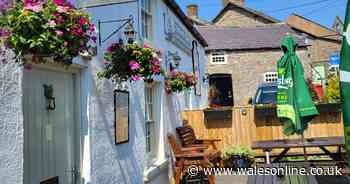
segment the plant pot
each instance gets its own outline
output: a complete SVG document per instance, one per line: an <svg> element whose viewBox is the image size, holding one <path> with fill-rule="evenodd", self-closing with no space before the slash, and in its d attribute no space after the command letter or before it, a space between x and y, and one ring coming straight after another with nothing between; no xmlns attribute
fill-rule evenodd
<svg viewBox="0 0 350 184"><path fill-rule="evenodd" d="M232 168L236 170L240 168L250 168L253 162L250 158L246 157L234 156L232 157L227 160L226 161L226 166Z"/></svg>

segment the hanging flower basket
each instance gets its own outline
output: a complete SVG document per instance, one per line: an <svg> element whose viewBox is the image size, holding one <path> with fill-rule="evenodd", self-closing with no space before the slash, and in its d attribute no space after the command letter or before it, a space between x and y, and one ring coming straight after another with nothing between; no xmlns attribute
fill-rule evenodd
<svg viewBox="0 0 350 184"><path fill-rule="evenodd" d="M95 27L90 21L88 15L77 9L71 4L63 0L25 0L23 1L18 1L15 6L12 7L2 13L4 15L0 19L1 34L6 46L14 51L16 55L16 61L29 62L46 62L48 61L42 58L48 57L52 58L54 62L70 65L72 63L72 59L82 53L90 49L96 40L95 31ZM26 59L26 55L32 56L31 60Z"/></svg>
<svg viewBox="0 0 350 184"><path fill-rule="evenodd" d="M161 53L147 45L141 47L136 44L129 44L125 45L117 43L113 43L107 50L104 56L105 59L103 71L99 72L97 76L101 78L112 79L116 81L134 81L143 80L147 82L152 82L155 76L163 74L163 70L161 66L161 58L160 60Z"/></svg>
<svg viewBox="0 0 350 184"><path fill-rule="evenodd" d="M180 92L190 89L191 87L196 85L196 77L191 73L182 72L174 71L173 71L169 73L169 74L166 78L165 84L166 88L166 90L168 93L175 92L173 93Z"/></svg>

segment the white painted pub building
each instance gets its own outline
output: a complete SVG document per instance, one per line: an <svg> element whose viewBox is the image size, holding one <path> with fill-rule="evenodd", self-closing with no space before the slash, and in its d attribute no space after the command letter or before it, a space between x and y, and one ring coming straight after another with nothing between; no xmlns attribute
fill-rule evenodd
<svg viewBox="0 0 350 184"><path fill-rule="evenodd" d="M203 38L191 24L174 0L84 0L77 4L91 15L93 21L98 27L99 34L97 46L97 54L88 60L80 57L74 59L74 64L67 69L59 65L34 65L31 70L25 69L14 62L5 62L0 64L0 184L39 184L43 179L58 176L60 184L140 184L144 183L161 184L171 183L174 164L166 138L167 132L175 132L175 128L182 125L181 112L186 109L202 109L207 107L207 89L208 85L205 81L205 50L206 43ZM122 39L126 42L124 32L127 22L131 22L137 34L135 40L141 44L146 43L162 51L163 69L175 68L179 71L196 73L198 80L195 89L186 92L169 94L165 91L164 77L159 77L151 84L140 81L126 84L129 92L129 114L128 139L122 143L116 145L116 120L114 108L114 92L117 85L111 81L97 78L97 72L103 68L103 53L110 44ZM53 95L56 101L55 111L47 111L43 85L53 85ZM8 60L12 58L9 51Z"/></svg>

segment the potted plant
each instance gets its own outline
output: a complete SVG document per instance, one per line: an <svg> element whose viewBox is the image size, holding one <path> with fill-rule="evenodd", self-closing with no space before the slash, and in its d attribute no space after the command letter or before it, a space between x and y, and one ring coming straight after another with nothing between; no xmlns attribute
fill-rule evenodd
<svg viewBox="0 0 350 184"><path fill-rule="evenodd" d="M224 149L223 156L225 161L225 165L228 167L235 169L242 168L250 168L254 161L254 155L255 155L254 151L249 148L250 147L242 146L231 146Z"/></svg>
<svg viewBox="0 0 350 184"><path fill-rule="evenodd" d="M196 82L196 77L191 73L181 72L174 70L175 71L171 71L166 77L165 86L166 86L166 90L168 93L175 92L173 93L179 92L190 89L191 87L195 86Z"/></svg>
<svg viewBox="0 0 350 184"><path fill-rule="evenodd" d="M96 41L95 30L95 26L91 23L88 15L74 7L73 5L65 0L26 0L22 1L17 1L15 6L13 6L2 12L2 15L0 19L0 25L3 33L6 32L6 34L1 34L6 46L14 51L16 55L16 61L27 62L46 62L48 61L42 58L49 57L55 62L68 65L72 63L72 59L80 54L90 49L90 46ZM26 56L32 56L28 60Z"/></svg>
<svg viewBox="0 0 350 184"><path fill-rule="evenodd" d="M105 61L103 71L99 72L98 75L101 78L112 79L118 81L124 81L128 80L133 81L143 80L147 82L152 82L155 76L163 74L163 70L161 66L161 61L160 57L161 55L160 51L156 50L145 44L143 47L140 46L135 43L123 45L125 44L113 43L107 50L104 56Z"/></svg>

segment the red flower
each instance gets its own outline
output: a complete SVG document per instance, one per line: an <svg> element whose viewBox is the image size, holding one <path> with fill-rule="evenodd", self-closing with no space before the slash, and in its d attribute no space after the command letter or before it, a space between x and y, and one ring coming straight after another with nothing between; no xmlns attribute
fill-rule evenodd
<svg viewBox="0 0 350 184"><path fill-rule="evenodd" d="M81 19L80 17L79 23L80 25L84 25L88 23L88 19L84 17L82 17Z"/></svg>
<svg viewBox="0 0 350 184"><path fill-rule="evenodd" d="M64 1L66 0L53 0L54 4L58 5L59 6L64 6L66 2Z"/></svg>
<svg viewBox="0 0 350 184"><path fill-rule="evenodd" d="M152 66L152 72L157 74L160 73L160 67L158 66Z"/></svg>

